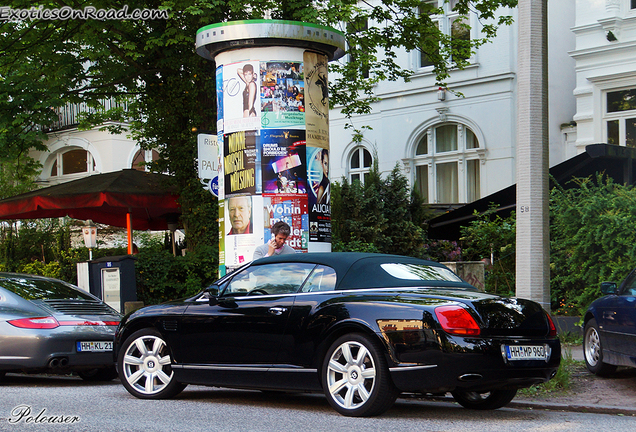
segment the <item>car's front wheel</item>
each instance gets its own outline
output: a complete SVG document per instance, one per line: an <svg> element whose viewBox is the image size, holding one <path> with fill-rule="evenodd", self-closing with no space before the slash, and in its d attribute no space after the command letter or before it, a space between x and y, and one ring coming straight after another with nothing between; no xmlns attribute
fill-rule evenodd
<svg viewBox="0 0 636 432"><path fill-rule="evenodd" d="M482 410L491 410L500 408L508 404L515 396L518 390L514 389L496 390L486 392L476 392L472 391L456 390L451 393L455 400L462 406L469 409Z"/></svg>
<svg viewBox="0 0 636 432"><path fill-rule="evenodd" d="M342 415L359 417L379 415L389 409L393 404L399 393L391 380L386 360L378 343L363 335L355 333L343 336L336 340L328 350L323 364L322 377L324 392L331 406Z"/></svg>
<svg viewBox="0 0 636 432"><path fill-rule="evenodd" d="M187 386L176 381L172 370L169 350L160 333L152 329L143 329L134 333L126 339L118 355L119 373L121 382L132 395L144 399L163 399L173 397L182 391Z"/></svg>
<svg viewBox="0 0 636 432"><path fill-rule="evenodd" d="M583 344L583 350L586 366L589 371L599 376L605 376L611 374L616 371L616 366L608 364L603 362L603 347L599 332L597 323L595 319L590 319L585 326Z"/></svg>

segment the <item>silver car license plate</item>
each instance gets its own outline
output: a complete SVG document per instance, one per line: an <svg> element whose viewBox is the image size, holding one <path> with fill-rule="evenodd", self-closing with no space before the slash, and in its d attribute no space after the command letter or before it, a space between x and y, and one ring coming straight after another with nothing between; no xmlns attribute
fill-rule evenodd
<svg viewBox="0 0 636 432"><path fill-rule="evenodd" d="M504 345L504 351L506 359L510 361L525 360L540 360L547 361L550 357L550 348L546 345Z"/></svg>
<svg viewBox="0 0 636 432"><path fill-rule="evenodd" d="M98 352L113 351L113 341L85 341L79 342L78 340L77 345L77 352Z"/></svg>

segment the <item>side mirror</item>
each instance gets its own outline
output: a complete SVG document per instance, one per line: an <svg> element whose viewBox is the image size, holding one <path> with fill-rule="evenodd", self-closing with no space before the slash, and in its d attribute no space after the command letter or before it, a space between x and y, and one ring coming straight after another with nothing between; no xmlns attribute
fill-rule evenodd
<svg viewBox="0 0 636 432"><path fill-rule="evenodd" d="M219 302L219 298L218 300L219 294L219 289L216 285L212 285L205 290L208 294L209 300L209 304L210 306L214 306L218 304Z"/></svg>
<svg viewBox="0 0 636 432"><path fill-rule="evenodd" d="M617 284L614 282L602 282L600 286L601 291L603 295L607 295L616 294L618 290Z"/></svg>

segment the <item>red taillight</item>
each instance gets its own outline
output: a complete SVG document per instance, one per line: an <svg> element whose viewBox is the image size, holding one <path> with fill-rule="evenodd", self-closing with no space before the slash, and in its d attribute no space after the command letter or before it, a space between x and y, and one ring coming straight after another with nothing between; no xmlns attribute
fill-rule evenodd
<svg viewBox="0 0 636 432"><path fill-rule="evenodd" d="M450 334L466 336L478 336L480 333L480 329L477 323L467 310L460 306L454 305L449 306L440 306L435 309L435 313L440 324L445 331Z"/></svg>
<svg viewBox="0 0 636 432"><path fill-rule="evenodd" d="M549 331L549 337L556 337L557 335L557 330L553 321L548 313L546 311L546 315L549 323L550 330Z"/></svg>
<svg viewBox="0 0 636 432"><path fill-rule="evenodd" d="M58 327L59 325L58 321L54 317L51 316L47 317L41 317L27 318L12 320L8 321L8 323L14 326L19 328L38 329L53 329Z"/></svg>

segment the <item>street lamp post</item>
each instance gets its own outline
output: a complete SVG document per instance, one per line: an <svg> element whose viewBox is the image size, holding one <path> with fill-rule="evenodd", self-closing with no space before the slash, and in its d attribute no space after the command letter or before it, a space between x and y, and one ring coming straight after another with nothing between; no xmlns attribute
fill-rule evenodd
<svg viewBox="0 0 636 432"><path fill-rule="evenodd" d="M89 251L89 260L92 260L92 248L96 248L96 244L97 226L92 222L94 221L90 220L85 221L85 224L82 230L84 240L85 244Z"/></svg>

